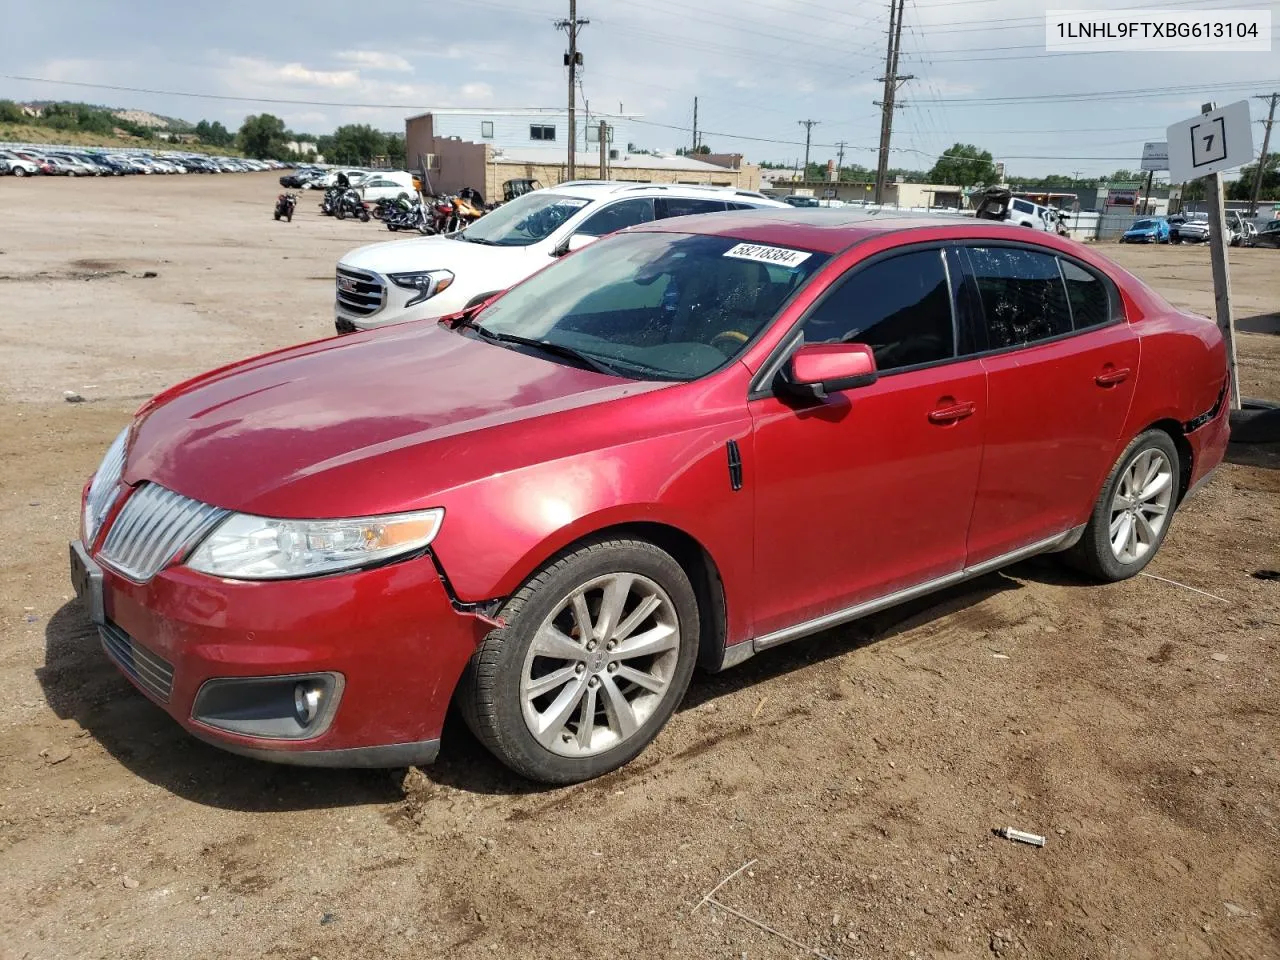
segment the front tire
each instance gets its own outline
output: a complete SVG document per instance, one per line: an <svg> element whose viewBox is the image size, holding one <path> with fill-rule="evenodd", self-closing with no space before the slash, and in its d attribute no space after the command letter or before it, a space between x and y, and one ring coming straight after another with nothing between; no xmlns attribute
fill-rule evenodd
<svg viewBox="0 0 1280 960"><path fill-rule="evenodd" d="M1162 430L1148 430L1131 442L1109 474L1081 539L1067 554L1068 563L1092 577L1103 582L1116 582L1136 575L1149 563L1163 542L1177 505L1180 479L1180 458L1171 437Z"/></svg>
<svg viewBox="0 0 1280 960"><path fill-rule="evenodd" d="M13 170L13 175L16 177L25 177L28 175L26 170L20 166L16 166Z"/></svg>
<svg viewBox="0 0 1280 960"><path fill-rule="evenodd" d="M595 778L631 761L653 740L683 698L696 662L700 627L697 602L688 575L669 554L649 542L630 539L603 539L588 543L556 558L539 571L506 603L500 615L506 625L489 633L475 654L459 688L463 716L479 740L504 763L522 776L547 783L568 784Z"/></svg>

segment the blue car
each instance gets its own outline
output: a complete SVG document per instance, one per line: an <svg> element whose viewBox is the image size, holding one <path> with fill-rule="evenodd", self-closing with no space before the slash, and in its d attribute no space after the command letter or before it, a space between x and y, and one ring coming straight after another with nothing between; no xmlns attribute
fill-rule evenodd
<svg viewBox="0 0 1280 960"><path fill-rule="evenodd" d="M1170 239L1170 227L1168 221L1163 218L1145 218L1135 221L1129 229L1121 236L1120 243L1168 243Z"/></svg>

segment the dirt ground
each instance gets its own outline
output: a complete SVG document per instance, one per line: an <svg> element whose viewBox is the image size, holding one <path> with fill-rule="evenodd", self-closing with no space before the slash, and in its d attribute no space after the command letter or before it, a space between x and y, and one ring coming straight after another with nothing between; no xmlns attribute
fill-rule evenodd
<svg viewBox="0 0 1280 960"><path fill-rule="evenodd" d="M1206 593L1145 577L1109 587L1087 586L1040 558L915 605L768 653L720 676L697 678L680 713L638 762L599 781L567 789L537 789L506 774L458 724L448 728L439 764L413 773L306 771L238 759L192 740L116 673L70 594L65 545L77 532L78 489L141 399L172 382L238 357L331 332L332 264L349 247L390 236L377 225L322 219L309 192L291 225L273 223L274 176L228 175L88 181L0 180L4 227L0 240L0 897L0 958L748 957L915 958L1280 958L1280 583L1250 576L1280 566L1280 470L1257 450L1240 450L1180 515L1151 573ZM1280 251L1231 251L1239 318L1244 393L1280 399ZM1175 302L1208 313L1212 305L1207 249L1108 248ZM1043 850L993 837L1006 824L1048 835ZM723 907L700 902L719 881L749 861L714 897Z"/></svg>

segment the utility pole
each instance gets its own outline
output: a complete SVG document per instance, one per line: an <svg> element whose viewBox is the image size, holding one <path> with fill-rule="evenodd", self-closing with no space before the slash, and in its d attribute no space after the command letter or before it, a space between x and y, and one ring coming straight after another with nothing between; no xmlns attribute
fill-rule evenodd
<svg viewBox="0 0 1280 960"><path fill-rule="evenodd" d="M693 117L692 146L691 155L696 155L698 148L698 97L695 96L693 103Z"/></svg>
<svg viewBox="0 0 1280 960"><path fill-rule="evenodd" d="M837 162L837 182L840 178L840 173L843 166L843 158L845 153L845 149L847 145L847 141L840 140L836 144L838 149Z"/></svg>
<svg viewBox="0 0 1280 960"><path fill-rule="evenodd" d="M1257 99L1270 100L1270 107L1268 117L1264 124L1264 138L1253 185L1249 213L1250 218L1256 216L1259 197L1269 146L1269 142L1272 126L1274 122L1277 103L1280 98L1280 93L1273 93L1269 95L1261 95L1256 97Z"/></svg>
<svg viewBox="0 0 1280 960"><path fill-rule="evenodd" d="M813 126L818 125L820 121L809 119L797 121L797 123L806 127L806 135L803 179L807 180L810 156L811 131Z"/></svg>
<svg viewBox="0 0 1280 960"><path fill-rule="evenodd" d="M608 180L608 158L607 135L608 126L607 121L602 120L599 124L599 176L601 180Z"/></svg>
<svg viewBox="0 0 1280 960"><path fill-rule="evenodd" d="M579 28L588 24L589 20L578 18L576 11L576 0L569 0L569 19L556 21L555 28L566 30L569 40L569 49L564 58L564 62L568 69L568 101L567 176L570 181L576 179L575 155L576 151L576 89L577 69L582 63L582 57L577 48L577 37Z"/></svg>
<svg viewBox="0 0 1280 960"><path fill-rule="evenodd" d="M882 121L875 189L875 200L877 204L883 203L885 187L888 172L893 113L896 94L899 84L913 78L913 75L897 75L905 0L890 0L890 20L886 58L883 100L876 102L882 109Z"/></svg>

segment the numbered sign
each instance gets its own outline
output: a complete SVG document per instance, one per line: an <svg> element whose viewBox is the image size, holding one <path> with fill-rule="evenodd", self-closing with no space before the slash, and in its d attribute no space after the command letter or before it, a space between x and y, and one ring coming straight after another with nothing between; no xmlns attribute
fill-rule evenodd
<svg viewBox="0 0 1280 960"><path fill-rule="evenodd" d="M1249 101L1239 101L1208 113L1170 126L1167 131L1168 143L1168 167L1173 182L1189 181L1211 174L1242 166L1254 160L1254 153Z"/></svg>

